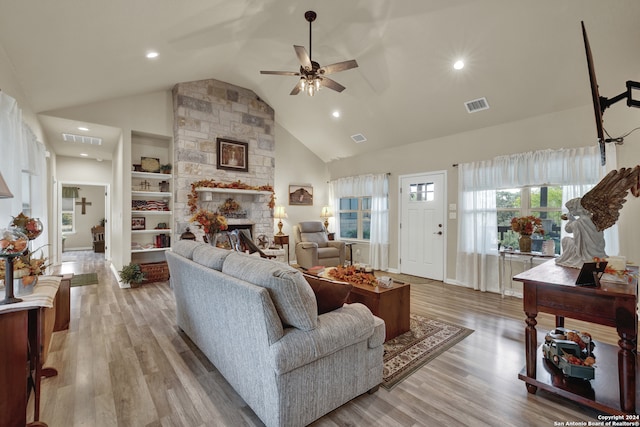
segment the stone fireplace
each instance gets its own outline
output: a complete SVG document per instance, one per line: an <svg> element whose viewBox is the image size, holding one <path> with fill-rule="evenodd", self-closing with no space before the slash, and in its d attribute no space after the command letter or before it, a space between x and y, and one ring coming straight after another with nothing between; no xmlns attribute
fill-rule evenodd
<svg viewBox="0 0 640 427"><path fill-rule="evenodd" d="M208 179L227 184L238 181L253 187L268 185L273 186L275 161L274 110L258 97L253 91L212 79L177 84L173 89L174 129L174 180L176 192L174 206L174 221L178 236L188 225L200 241L202 233L198 228L189 223L190 214L187 198L191 192L191 183ZM201 192L197 206L215 211L230 197L237 201L247 213L246 218L229 218L227 222L235 227L249 228L254 239L263 234L272 240L274 232L273 210L269 206L271 199L270 194L255 194L238 189L232 192ZM248 144L248 172L217 169L217 138L223 138Z"/></svg>

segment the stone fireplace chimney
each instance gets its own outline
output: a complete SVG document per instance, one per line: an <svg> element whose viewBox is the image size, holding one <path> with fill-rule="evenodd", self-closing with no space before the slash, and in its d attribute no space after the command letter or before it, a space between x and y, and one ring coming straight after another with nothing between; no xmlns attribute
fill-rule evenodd
<svg viewBox="0 0 640 427"><path fill-rule="evenodd" d="M241 182L248 185L257 187L274 184L275 150L274 125L274 110L250 90L211 79L177 84L173 89L174 133L174 179L175 187L174 216L175 228L179 236L188 225L201 242L202 234L197 227L189 223L190 215L188 201L192 183L204 180L212 180L223 183ZM231 196L248 212L246 218L234 218L228 220L230 224L251 228L254 239L263 234L272 240L274 232L273 212L269 205L271 196L263 194L243 194L241 189L233 193L207 193L211 196L199 197L198 206L215 212ZM217 137L248 144L248 171L221 169L217 168Z"/></svg>

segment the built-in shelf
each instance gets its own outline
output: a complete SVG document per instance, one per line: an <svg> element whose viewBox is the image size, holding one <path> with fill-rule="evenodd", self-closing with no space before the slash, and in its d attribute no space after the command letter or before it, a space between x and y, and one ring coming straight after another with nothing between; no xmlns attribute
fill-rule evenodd
<svg viewBox="0 0 640 427"><path fill-rule="evenodd" d="M140 253L157 252L166 251L172 249L169 247L164 247L162 248L157 248L137 249L133 249L132 248L131 253Z"/></svg>
<svg viewBox="0 0 640 427"><path fill-rule="evenodd" d="M169 192L165 192L145 191L133 191L131 192L132 196L149 197L156 197L167 198L171 197L172 194Z"/></svg>
<svg viewBox="0 0 640 427"><path fill-rule="evenodd" d="M170 229L147 229L143 230L131 230L132 235L133 234L170 234L172 230Z"/></svg>
<svg viewBox="0 0 640 427"><path fill-rule="evenodd" d="M142 210L132 210L132 215L135 214L155 215L172 215L172 211L162 211Z"/></svg>
<svg viewBox="0 0 640 427"><path fill-rule="evenodd" d="M170 179L172 178L172 174L157 173L147 172L142 172L132 171L130 175L134 178L151 179Z"/></svg>

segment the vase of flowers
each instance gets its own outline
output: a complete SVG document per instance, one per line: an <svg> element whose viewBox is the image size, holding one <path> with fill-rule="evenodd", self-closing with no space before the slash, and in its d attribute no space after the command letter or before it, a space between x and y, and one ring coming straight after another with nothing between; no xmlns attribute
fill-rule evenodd
<svg viewBox="0 0 640 427"><path fill-rule="evenodd" d="M527 216L523 217L514 217L511 221L511 226L513 231L520 234L519 243L519 248L520 252L531 252L531 238L532 234L544 235L544 230L542 225L542 221L539 217L531 216Z"/></svg>
<svg viewBox="0 0 640 427"><path fill-rule="evenodd" d="M217 212L213 212L205 209L200 209L191 217L190 222L196 222L198 226L202 229L205 235L205 241L215 246L218 239L218 235L219 233L228 229L228 224L225 217Z"/></svg>

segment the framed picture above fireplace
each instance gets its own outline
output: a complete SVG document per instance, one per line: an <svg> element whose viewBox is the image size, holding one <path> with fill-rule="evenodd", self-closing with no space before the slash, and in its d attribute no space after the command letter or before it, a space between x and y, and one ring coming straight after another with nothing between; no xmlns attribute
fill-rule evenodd
<svg viewBox="0 0 640 427"><path fill-rule="evenodd" d="M228 170L242 172L248 172L248 143L222 138L217 138L217 169Z"/></svg>

